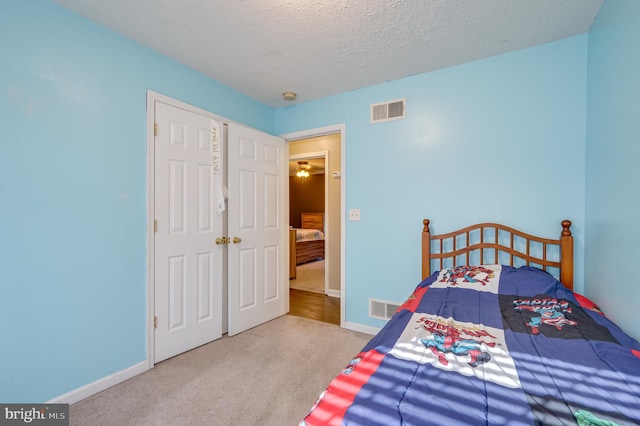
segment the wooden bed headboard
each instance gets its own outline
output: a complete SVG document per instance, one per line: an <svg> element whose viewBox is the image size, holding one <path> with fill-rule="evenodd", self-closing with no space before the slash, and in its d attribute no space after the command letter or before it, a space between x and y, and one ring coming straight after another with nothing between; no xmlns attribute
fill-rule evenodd
<svg viewBox="0 0 640 426"><path fill-rule="evenodd" d="M546 271L549 268L557 268L559 272L557 279L566 287L573 291L573 239L570 228L572 221L566 220L561 221L562 231L559 239L549 239L531 235L500 224L490 223L482 223L464 228L445 234L431 235L429 228L430 219L424 219L422 237L422 280L431 275L431 267L432 261L439 262L439 269L443 269L445 263L450 263L454 266L468 265L472 254L479 259L479 264L483 264L486 256L490 258L489 263L495 263L508 264L512 266L517 262L523 262L527 265L538 267ZM532 254L532 246L541 247L541 256ZM498 262L499 255L507 255L511 262ZM554 252L556 257L559 255L559 260L552 260L550 251ZM467 263L457 262L461 256ZM510 244L503 243L506 236ZM438 249L436 253L431 250L434 246ZM517 238L519 245L513 244ZM472 241L472 236L478 241ZM524 251L518 247L525 247ZM549 246L555 249L548 250Z"/></svg>
<svg viewBox="0 0 640 426"><path fill-rule="evenodd" d="M316 229L324 232L324 213L307 212L303 212L301 215L301 227L304 229Z"/></svg>

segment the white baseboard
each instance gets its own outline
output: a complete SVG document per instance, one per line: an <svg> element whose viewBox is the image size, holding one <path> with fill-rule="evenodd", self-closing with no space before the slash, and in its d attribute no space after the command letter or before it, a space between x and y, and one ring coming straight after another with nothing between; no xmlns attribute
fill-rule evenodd
<svg viewBox="0 0 640 426"><path fill-rule="evenodd" d="M351 322L345 322L344 327L344 328L355 331L360 332L367 334L374 335L378 333L381 329L381 328L374 327Z"/></svg>
<svg viewBox="0 0 640 426"><path fill-rule="evenodd" d="M106 377L100 379L81 387L47 401L47 403L59 403L72 404L88 397L146 371L149 369L149 364L146 360Z"/></svg>
<svg viewBox="0 0 640 426"><path fill-rule="evenodd" d="M341 298L341 291L339 290L335 290L329 289L327 293L328 296L337 298Z"/></svg>

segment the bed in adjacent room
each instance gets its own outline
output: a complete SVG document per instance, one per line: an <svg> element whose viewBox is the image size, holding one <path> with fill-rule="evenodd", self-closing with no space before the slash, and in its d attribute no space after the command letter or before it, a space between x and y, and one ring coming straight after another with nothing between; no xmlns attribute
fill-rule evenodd
<svg viewBox="0 0 640 426"><path fill-rule="evenodd" d="M324 259L325 255L324 213L304 212L301 215L301 228L294 228L296 233L295 252L295 261L297 265L320 259Z"/></svg>
<svg viewBox="0 0 640 426"><path fill-rule="evenodd" d="M422 234L422 281L383 328L345 367L321 395L301 425L539 425L617 425L640 424L640 343L625 333L584 296L573 292L573 240L570 221L563 221L561 235L558 239L534 236L503 225L487 223L472 226L446 234L432 235L425 219Z"/></svg>

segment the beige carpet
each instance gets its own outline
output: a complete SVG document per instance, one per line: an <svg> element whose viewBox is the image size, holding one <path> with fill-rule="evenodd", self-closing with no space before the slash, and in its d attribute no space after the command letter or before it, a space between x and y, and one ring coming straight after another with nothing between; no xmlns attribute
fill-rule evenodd
<svg viewBox="0 0 640 426"><path fill-rule="evenodd" d="M343 329L337 326L304 318L287 315L233 337L228 336L158 364L153 369L70 406L70 425L137 425L206 425L243 426L247 425L274 426L296 425L302 419L331 380L367 342L372 336Z"/></svg>
<svg viewBox="0 0 640 426"><path fill-rule="evenodd" d="M291 288L299 290L310 291L325 294L325 260L317 260L311 262L305 263L297 266L296 274L297 278L294 280L289 280L290 289Z"/></svg>

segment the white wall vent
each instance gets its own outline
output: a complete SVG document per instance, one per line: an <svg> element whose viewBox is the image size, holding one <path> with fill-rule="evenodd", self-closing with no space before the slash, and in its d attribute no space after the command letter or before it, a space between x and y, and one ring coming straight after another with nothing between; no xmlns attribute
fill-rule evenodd
<svg viewBox="0 0 640 426"><path fill-rule="evenodd" d="M369 299L369 317L385 320L390 319L393 315L399 308L401 304L394 302L382 301L384 300Z"/></svg>
<svg viewBox="0 0 640 426"><path fill-rule="evenodd" d="M371 123L377 123L407 118L406 117L406 99L399 99L371 105Z"/></svg>

